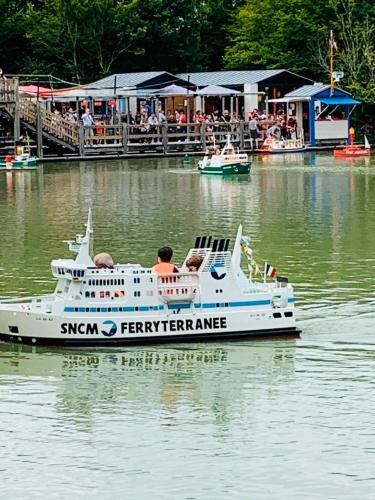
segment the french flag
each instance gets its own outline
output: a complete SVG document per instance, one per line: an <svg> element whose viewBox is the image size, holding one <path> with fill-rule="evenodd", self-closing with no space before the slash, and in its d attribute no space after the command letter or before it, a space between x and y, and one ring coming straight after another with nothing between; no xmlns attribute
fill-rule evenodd
<svg viewBox="0 0 375 500"><path fill-rule="evenodd" d="M266 264L266 268L265 273L266 271L266 276L269 277L273 278L275 277L277 273L277 269L268 264Z"/></svg>

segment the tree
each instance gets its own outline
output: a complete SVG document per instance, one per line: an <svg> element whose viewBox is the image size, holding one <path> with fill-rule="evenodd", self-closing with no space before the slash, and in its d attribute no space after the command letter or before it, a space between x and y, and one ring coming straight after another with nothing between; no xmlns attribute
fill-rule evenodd
<svg viewBox="0 0 375 500"><path fill-rule="evenodd" d="M78 81L90 79L109 74L115 62L120 56L135 49L133 44L144 30L144 24L137 13L140 0L42 0L42 4L38 6L30 4L25 15L25 21L27 25L27 37L30 41L33 56L29 63L37 67L41 64L52 65L60 75Z"/></svg>
<svg viewBox="0 0 375 500"><path fill-rule="evenodd" d="M245 4L236 11L230 30L230 43L226 51L224 60L227 68L247 69L260 67L275 68L286 68L292 71L301 72L311 76L316 76L321 71L318 64L311 64L312 55L307 43L308 39L315 39L324 29L325 25L333 15L332 11L320 0L290 0L286 2L282 0L246 0Z"/></svg>

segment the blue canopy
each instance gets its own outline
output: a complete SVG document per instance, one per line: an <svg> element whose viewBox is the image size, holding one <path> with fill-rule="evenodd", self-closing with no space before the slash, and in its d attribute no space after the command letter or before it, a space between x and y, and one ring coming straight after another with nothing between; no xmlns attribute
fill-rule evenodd
<svg viewBox="0 0 375 500"><path fill-rule="evenodd" d="M360 101L354 99L350 97L346 97L342 96L344 97L334 97L318 98L321 102L327 105L351 105L360 104Z"/></svg>

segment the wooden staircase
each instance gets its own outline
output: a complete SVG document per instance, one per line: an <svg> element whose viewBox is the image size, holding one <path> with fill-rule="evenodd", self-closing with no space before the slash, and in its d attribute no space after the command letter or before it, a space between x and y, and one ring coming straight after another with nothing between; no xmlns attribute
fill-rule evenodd
<svg viewBox="0 0 375 500"><path fill-rule="evenodd" d="M60 116L50 112L42 108L39 109L42 134L51 142L61 147L77 152L79 145L79 127L76 123L72 123ZM26 98L21 98L19 105L21 123L32 131L36 133L38 122L38 112L36 103Z"/></svg>

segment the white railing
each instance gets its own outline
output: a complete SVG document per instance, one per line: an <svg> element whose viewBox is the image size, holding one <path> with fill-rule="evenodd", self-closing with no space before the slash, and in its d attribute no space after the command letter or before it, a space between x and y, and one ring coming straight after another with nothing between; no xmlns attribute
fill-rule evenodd
<svg viewBox="0 0 375 500"><path fill-rule="evenodd" d="M179 273L160 275L158 277L157 285L159 298L165 302L192 302L199 291L199 277L197 273Z"/></svg>

